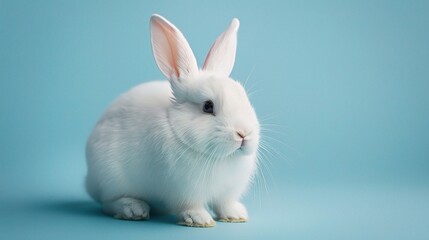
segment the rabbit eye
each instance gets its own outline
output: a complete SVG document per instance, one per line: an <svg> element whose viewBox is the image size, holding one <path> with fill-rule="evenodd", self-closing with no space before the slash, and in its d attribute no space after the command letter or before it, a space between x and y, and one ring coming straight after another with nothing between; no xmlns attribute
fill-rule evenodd
<svg viewBox="0 0 429 240"><path fill-rule="evenodd" d="M204 102L203 108L203 112L213 114L214 112L214 105L212 101L210 100L208 100Z"/></svg>

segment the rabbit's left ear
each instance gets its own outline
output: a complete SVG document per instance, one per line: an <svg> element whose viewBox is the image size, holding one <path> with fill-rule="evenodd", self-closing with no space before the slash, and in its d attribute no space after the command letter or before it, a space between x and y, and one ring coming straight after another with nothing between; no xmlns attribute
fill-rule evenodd
<svg viewBox="0 0 429 240"><path fill-rule="evenodd" d="M227 30L220 35L212 46L207 56L203 66L203 70L208 71L213 71L221 74L227 76L231 74L234 65L236 53L237 43L237 33L239 26L239 20L236 18L234 18L231 23Z"/></svg>

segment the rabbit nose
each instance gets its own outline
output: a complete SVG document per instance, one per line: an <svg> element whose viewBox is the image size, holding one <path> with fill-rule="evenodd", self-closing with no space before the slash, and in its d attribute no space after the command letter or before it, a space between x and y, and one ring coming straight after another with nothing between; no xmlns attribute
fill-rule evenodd
<svg viewBox="0 0 429 240"><path fill-rule="evenodd" d="M244 140L245 136L246 137L244 133L240 131L236 131L237 135Z"/></svg>

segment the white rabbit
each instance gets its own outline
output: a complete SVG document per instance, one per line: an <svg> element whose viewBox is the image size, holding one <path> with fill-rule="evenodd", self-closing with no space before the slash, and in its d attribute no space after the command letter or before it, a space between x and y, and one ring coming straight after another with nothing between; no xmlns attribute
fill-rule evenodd
<svg viewBox="0 0 429 240"><path fill-rule="evenodd" d="M107 110L97 124L87 142L86 155L88 170L86 181L87 190L94 199L102 204L103 210L116 218L137 220L149 219L149 209L175 214L181 223L188 226L205 227L215 226L215 222L208 210L212 210L218 220L230 222L245 222L248 217L246 209L240 199L254 176L257 165L257 153L260 129L256 114L241 84L229 78L235 59L239 21L234 18L226 31L219 37L211 48L202 69L198 69L195 57L188 43L180 31L166 19L158 15L153 15L150 22L152 48L157 65L169 81L154 81L136 86L118 98Z"/></svg>

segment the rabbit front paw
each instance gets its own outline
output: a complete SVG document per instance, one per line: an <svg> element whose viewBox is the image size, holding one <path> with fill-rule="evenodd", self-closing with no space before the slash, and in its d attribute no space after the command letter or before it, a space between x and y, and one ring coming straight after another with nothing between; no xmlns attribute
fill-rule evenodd
<svg viewBox="0 0 429 240"><path fill-rule="evenodd" d="M218 221L225 222L231 222L235 223L246 222L248 218L247 210L243 204L239 202L234 202L230 203L224 203L215 207L214 210L217 216Z"/></svg>
<svg viewBox="0 0 429 240"><path fill-rule="evenodd" d="M185 226L194 227L211 227L215 226L215 222L209 213L204 209L189 209L191 210L186 210L181 213L181 216L182 220L178 223Z"/></svg>

